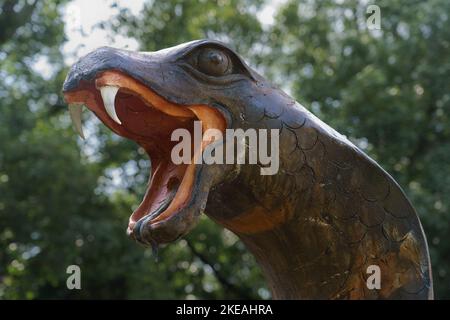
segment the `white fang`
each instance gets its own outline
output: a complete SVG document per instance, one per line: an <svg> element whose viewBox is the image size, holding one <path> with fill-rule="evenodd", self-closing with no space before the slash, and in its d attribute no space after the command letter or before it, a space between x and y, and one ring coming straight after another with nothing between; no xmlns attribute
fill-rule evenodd
<svg viewBox="0 0 450 320"><path fill-rule="evenodd" d="M115 98L117 93L119 89L119 87L113 86L104 86L100 88L101 94L104 104L106 111L108 114L116 123L121 124L121 122L116 113L115 106Z"/></svg>

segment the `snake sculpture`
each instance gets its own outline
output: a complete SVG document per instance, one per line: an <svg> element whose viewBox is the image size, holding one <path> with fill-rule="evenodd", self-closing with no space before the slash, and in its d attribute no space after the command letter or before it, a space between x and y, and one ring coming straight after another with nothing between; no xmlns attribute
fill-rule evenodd
<svg viewBox="0 0 450 320"><path fill-rule="evenodd" d="M156 246L175 241L194 227L202 213L237 235L255 257L263 272L275 299L432 299L433 295L430 260L425 236L416 212L397 183L375 162L345 138L316 117L292 98L249 67L237 53L221 42L210 40L198 40L154 52L133 52L107 47L100 48L81 58L70 70L63 87L63 93L76 128L82 136L81 113L84 104L114 133L137 142L148 153L152 164L151 180L143 201L130 217L127 234L143 244ZM203 134L208 128L223 132L227 129L279 129L279 170L275 175L261 175L263 164L175 163L171 160L171 151L177 143L170 137L173 131L181 128L193 133L195 121L201 121ZM374 288L367 285L374 265L379 274L379 286ZM210 145L231 143L226 139L218 140L204 140L200 152Z"/></svg>

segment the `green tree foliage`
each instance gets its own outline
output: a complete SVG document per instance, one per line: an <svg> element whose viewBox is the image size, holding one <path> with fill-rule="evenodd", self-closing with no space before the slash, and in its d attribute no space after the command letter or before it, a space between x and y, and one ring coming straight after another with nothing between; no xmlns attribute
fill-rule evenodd
<svg viewBox="0 0 450 320"><path fill-rule="evenodd" d="M132 210L142 198L150 167L148 159L134 143L117 137L87 113L88 140L82 143L73 132L60 92L67 69L60 49L65 40L62 13L66 1L22 1L0 0L0 298L268 298L269 294L253 258L234 235L204 217L197 228L184 239L161 249L157 263L150 249L140 247L125 237L125 229ZM264 24L255 15L263 9L264 0L167 1L147 1L141 13L135 16L121 7L118 15L100 26L113 35L120 34L137 39L142 50L155 50L199 38L214 38L230 43L250 62L324 120L349 137L387 169L403 186L420 214L430 244L437 297L450 298L450 241L449 237L450 173L449 73L450 5L447 0L413 1L378 1L381 11L381 30L367 30L367 1L359 0L284 1L278 9L273 26ZM82 290L66 290L66 267L72 264L80 265L82 272ZM43 62L51 66L51 73L38 71L37 65Z"/></svg>
<svg viewBox="0 0 450 320"><path fill-rule="evenodd" d="M232 43L239 50L247 49L257 42L261 34L261 25L256 15L262 4L263 0L233 0L211 1L204 0L196 1L171 0L163 2L155 1L146 1L142 14L136 17L131 15L127 10L123 10L116 20L111 23L110 27L115 27L118 31L138 40L143 49L150 51L176 45L183 42L204 38L210 38Z"/></svg>

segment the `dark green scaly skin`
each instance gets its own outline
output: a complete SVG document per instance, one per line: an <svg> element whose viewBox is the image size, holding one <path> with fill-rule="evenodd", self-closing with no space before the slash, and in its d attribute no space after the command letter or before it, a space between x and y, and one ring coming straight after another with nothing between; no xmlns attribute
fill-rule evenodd
<svg viewBox="0 0 450 320"><path fill-rule="evenodd" d="M104 70L118 70L141 82L172 103L185 105L202 104L218 109L227 121L227 128L280 129L280 169L277 175L261 176L259 165L199 165L196 174L196 183L188 205L174 217L158 224L152 224L151 218L142 221L138 237L152 243L168 243L188 232L195 224L199 214L204 211L213 219L238 235L254 255L262 268L275 298L339 299L429 299L433 297L430 262L425 236L416 213L399 186L382 168L345 138L322 122L282 91L269 83L252 69L231 49L218 41L200 40L153 53L143 54L108 48L102 48L81 59L71 70L64 85L64 93L76 90L82 81L90 83ZM202 75L186 67L192 54L199 50L212 47L221 50L230 56L236 67L232 75L218 78ZM366 285L369 265L378 265L381 271L381 290L369 290Z"/></svg>

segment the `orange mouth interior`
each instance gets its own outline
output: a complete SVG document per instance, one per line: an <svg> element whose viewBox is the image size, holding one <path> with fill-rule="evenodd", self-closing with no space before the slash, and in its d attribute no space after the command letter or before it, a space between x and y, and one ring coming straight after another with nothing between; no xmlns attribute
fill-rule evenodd
<svg viewBox="0 0 450 320"><path fill-rule="evenodd" d="M77 89L64 94L67 103L84 103L106 125L113 131L119 135L133 140L145 149L152 161L152 171L149 186L142 202L130 217L128 232L131 233L136 222L148 215L154 215L150 223L156 223L170 218L186 206L192 193L195 183L196 166L194 159L201 157L203 148L214 140L202 141L202 147L198 148L197 154L191 154L191 163L178 165L173 163L171 159L171 150L179 142L171 140L171 134L175 129L182 128L189 131L193 142L194 121L202 121L202 134L208 129L217 129L225 133L226 123L220 112L206 105L178 105L168 101L146 86L127 75L117 71L105 71L96 78L95 82L81 82ZM99 89L104 86L117 86L119 90L115 98L115 110L122 124L117 123L107 114ZM190 150L196 150L193 146Z"/></svg>

